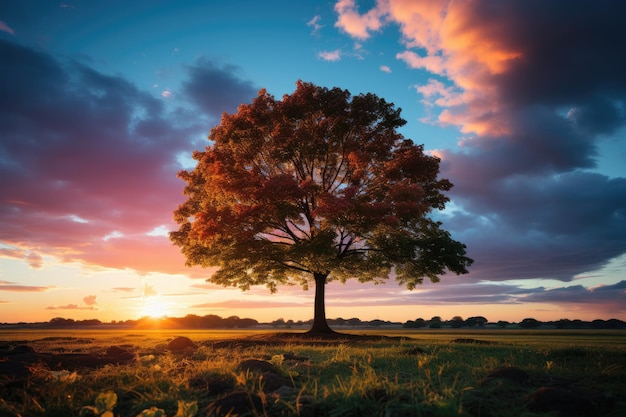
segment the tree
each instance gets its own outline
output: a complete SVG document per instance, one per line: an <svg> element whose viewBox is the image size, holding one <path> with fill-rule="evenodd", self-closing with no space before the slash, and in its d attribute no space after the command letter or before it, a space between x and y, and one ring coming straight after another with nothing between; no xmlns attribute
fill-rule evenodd
<svg viewBox="0 0 626 417"><path fill-rule="evenodd" d="M484 327L484 325L489 322L488 321L485 317L481 316L478 316L474 317L469 317L469 318L465 320L465 325L471 328L472 327L476 326L480 327Z"/></svg>
<svg viewBox="0 0 626 417"><path fill-rule="evenodd" d="M520 327L526 329L532 329L540 327L542 323L539 321L533 318L524 318L519 324Z"/></svg>
<svg viewBox="0 0 626 417"><path fill-rule="evenodd" d="M440 329L442 326L442 322L439 320L432 320L431 318L431 322L430 320L428 327L434 329Z"/></svg>
<svg viewBox="0 0 626 417"><path fill-rule="evenodd" d="M465 323L465 322L462 317L458 316L454 316L450 321L450 324L452 328L461 328Z"/></svg>
<svg viewBox="0 0 626 417"><path fill-rule="evenodd" d="M404 138L395 130L406 123L392 104L372 94L351 95L347 90L325 88L299 81L295 92L279 101L262 89L252 103L240 105L236 114L223 114L220 124L212 129L208 139L214 143L193 156L198 162L194 170L178 173L187 184L184 190L187 199L174 213L180 228L169 236L186 257L188 266L218 267L207 281L248 290L252 285L264 284L274 293L278 285L295 284L307 289L312 282L315 286L314 320L310 332L332 333L326 321L324 300L326 284L333 280L345 281L352 278L362 282L382 283L393 273L400 284L412 289L426 278L436 283L443 273L465 274L472 260L466 256L465 245L455 240L435 221L428 216L431 211L443 209L449 198L443 194L453 186L447 179L439 179L439 158L424 153L423 148Z"/></svg>

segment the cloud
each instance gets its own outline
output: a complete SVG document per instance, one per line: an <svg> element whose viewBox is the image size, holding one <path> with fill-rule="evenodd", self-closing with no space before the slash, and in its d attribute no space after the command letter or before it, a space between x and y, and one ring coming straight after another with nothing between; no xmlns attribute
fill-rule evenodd
<svg viewBox="0 0 626 417"><path fill-rule="evenodd" d="M111 290L118 292L131 292L136 290L136 288L132 287L115 287Z"/></svg>
<svg viewBox="0 0 626 417"><path fill-rule="evenodd" d="M26 261L32 269L41 269L43 265L43 259L41 255L35 252L26 250L13 246L7 246L9 247L0 248L0 257L10 258L15 259L20 259Z"/></svg>
<svg viewBox="0 0 626 417"><path fill-rule="evenodd" d="M34 252L32 252L27 255L26 260L31 268L36 269L41 269L43 265L43 258L38 254Z"/></svg>
<svg viewBox="0 0 626 417"><path fill-rule="evenodd" d="M97 304L96 300L97 296L95 295L89 295L83 298L83 300L84 304L88 306L93 306Z"/></svg>
<svg viewBox="0 0 626 417"><path fill-rule="evenodd" d="M536 1L513 0L497 3L486 0L469 2L440 0L417 2L405 0L378 1L374 9L358 14L352 1L338 1L335 7L339 14L337 25L356 39L367 38L390 22L399 25L405 50L395 56L411 68L424 69L436 75L424 85L415 86L434 124L456 126L463 135L458 148L436 150L442 160L442 174L455 184L451 197L457 208L441 218L454 235L468 245L469 253L476 261L470 272L471 279L554 278L567 281L579 274L599 268L626 251L626 178L612 178L592 172L598 165L598 145L624 133L626 126L626 79L620 70L626 66L626 46L623 41L621 16L626 12L626 3L602 1L592 7L584 0L573 0L564 9L558 1Z"/></svg>
<svg viewBox="0 0 626 417"><path fill-rule="evenodd" d="M257 301L252 299L248 301L231 299L213 303L205 303L193 305L190 307L194 309L247 309L258 308L262 309L271 308L276 308L299 307L307 306L310 304L303 304L291 302L275 302L264 300Z"/></svg>
<svg viewBox="0 0 626 417"><path fill-rule="evenodd" d="M12 35L15 35L15 33L13 29L7 25L4 21L0 21L0 31L3 31Z"/></svg>
<svg viewBox="0 0 626 417"><path fill-rule="evenodd" d="M77 262L121 269L130 268L142 272L195 273L184 266L184 258L165 236L146 236L146 232L159 227L174 230L172 211L182 199L182 183L175 175L181 168L178 158L204 146L210 124L216 121L224 110L234 110L239 103L250 100L255 94L249 82L237 78L235 67L213 65L208 60L200 60L189 67L184 92L178 99L183 107L170 109L150 93L142 91L124 78L102 74L79 62L54 57L43 51L0 40L0 55L4 57L0 72L0 78L12 81L0 83L0 185L3 194L0 200L0 255L24 259L34 267L41 267L42 257L51 256L66 262Z"/></svg>
<svg viewBox="0 0 626 417"><path fill-rule="evenodd" d="M76 304L66 304L68 305L59 306L55 305L46 307L45 309L48 310L94 310L98 309L93 306L80 306Z"/></svg>
<svg viewBox="0 0 626 417"><path fill-rule="evenodd" d="M341 51L337 49L338 50L330 51L325 51L319 52L317 56L321 59L326 61L335 62L340 60L341 58Z"/></svg>
<svg viewBox="0 0 626 417"><path fill-rule="evenodd" d="M369 31L379 31L383 25L382 18L385 14L386 10L386 2L378 0L376 7L364 14L359 14L354 0L340 0L335 5L335 10L338 14L338 20L335 25L337 27L354 37L360 39L366 39L370 36Z"/></svg>
<svg viewBox="0 0 626 417"><path fill-rule="evenodd" d="M240 104L249 102L255 97L258 90L251 82L238 78L242 71L239 67L232 65L219 66L205 58L200 58L193 64L187 67L189 78L183 85L183 94L198 107L214 118L220 118L223 112L234 113Z"/></svg>
<svg viewBox="0 0 626 417"><path fill-rule="evenodd" d="M313 28L311 34L316 36L319 32L324 26L319 23L321 20L321 16L319 15L315 15L311 20L307 22L307 26L309 26Z"/></svg>
<svg viewBox="0 0 626 417"><path fill-rule="evenodd" d="M592 288L586 288L580 285L557 288L540 292L532 293L523 299L528 302L533 302L577 305L582 304L592 304L600 306L603 310L616 314L626 312L626 281L621 281L615 284L600 286Z"/></svg>
<svg viewBox="0 0 626 417"><path fill-rule="evenodd" d="M146 284L144 285L143 294L143 298L151 297L154 296L158 295L158 293L155 289L153 285Z"/></svg>
<svg viewBox="0 0 626 417"><path fill-rule="evenodd" d="M17 292L45 292L51 289L55 287L39 286L22 285L14 282L6 281L0 281L0 291Z"/></svg>
<svg viewBox="0 0 626 417"><path fill-rule="evenodd" d="M46 310L98 310L97 305L98 304L96 300L98 296L94 295L89 295L83 298L83 303L79 305L80 304L75 304L71 303L66 305L58 306L60 305L55 305L46 307Z"/></svg>
<svg viewBox="0 0 626 417"><path fill-rule="evenodd" d="M386 65L382 65L378 68L383 72L387 73L391 73L392 71L390 67Z"/></svg>

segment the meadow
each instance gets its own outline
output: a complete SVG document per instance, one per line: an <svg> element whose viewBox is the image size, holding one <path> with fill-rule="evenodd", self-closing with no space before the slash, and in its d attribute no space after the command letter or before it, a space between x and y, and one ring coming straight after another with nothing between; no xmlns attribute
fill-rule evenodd
<svg viewBox="0 0 626 417"><path fill-rule="evenodd" d="M589 330L378 330L345 331L350 337L335 339L303 338L297 333L273 333L267 330L218 331L156 330L20 330L0 332L0 382L0 416L101 416L105 417L166 416L184 417L199 416L379 416L383 417L448 416L500 417L513 416L626 416L626 332ZM87 358L125 358L93 366L70 359ZM9 365L21 359L22 373L9 374Z"/></svg>

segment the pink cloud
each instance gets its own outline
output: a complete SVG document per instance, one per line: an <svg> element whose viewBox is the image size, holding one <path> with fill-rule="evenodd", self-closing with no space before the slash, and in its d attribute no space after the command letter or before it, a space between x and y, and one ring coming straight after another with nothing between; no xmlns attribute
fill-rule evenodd
<svg viewBox="0 0 626 417"><path fill-rule="evenodd" d="M227 309L235 309L239 308L244 309L258 308L262 309L271 308L294 307L305 307L309 305L308 303L300 304L302 303L284 302L274 302L266 300L257 301L253 300L231 300L233 299L212 303L207 303L192 305L191 308L196 309L218 309L222 308Z"/></svg>
<svg viewBox="0 0 626 417"><path fill-rule="evenodd" d="M0 291L17 292L44 292L50 289L55 288L53 287L41 286L37 286L21 285L14 282L6 281L0 281Z"/></svg>
<svg viewBox="0 0 626 417"><path fill-rule="evenodd" d="M98 304L97 303L96 299L98 297L95 295L89 295L83 298L84 305L91 306Z"/></svg>
<svg viewBox="0 0 626 417"><path fill-rule="evenodd" d="M94 310L98 309L93 306L80 306L76 304L66 304L68 305L59 306L55 305L46 307L46 310Z"/></svg>
<svg viewBox="0 0 626 417"><path fill-rule="evenodd" d="M37 253L33 252L32 252L27 255L26 260L31 268L36 269L41 269L43 266L43 260L42 256Z"/></svg>
<svg viewBox="0 0 626 417"><path fill-rule="evenodd" d="M454 102L440 101L441 107L453 107L455 111L449 111L438 121L459 126L463 132L484 134L490 131L488 126L478 121L485 113L501 107L497 89L493 86L493 78L505 72L522 57L521 47L510 40L511 23L508 19L511 11L506 9L502 20L482 16L484 9L483 2L445 1L441 0L425 1L393 0L376 2L376 7L363 14L357 13L353 0L337 2L335 8L339 15L337 25L356 38L366 38L370 31L380 29L382 21L387 20L394 22L400 26L406 50L395 55L412 68L419 68L450 79L456 87L464 91Z"/></svg>
<svg viewBox="0 0 626 417"><path fill-rule="evenodd" d="M319 23L321 20L321 16L319 15L315 15L311 20L307 22L307 26L311 26L313 28L311 34L316 36L319 32L324 26Z"/></svg>
<svg viewBox="0 0 626 417"><path fill-rule="evenodd" d="M318 53L318 57L326 61L330 61L332 62L339 61L341 58L341 51L339 50L335 50L333 51L323 51Z"/></svg>
<svg viewBox="0 0 626 417"><path fill-rule="evenodd" d="M3 31L12 35L15 35L15 33L13 29L7 25L4 21L0 21L0 31Z"/></svg>
<svg viewBox="0 0 626 417"><path fill-rule="evenodd" d="M377 0L377 6L361 16L358 11L354 0L340 0L335 5L335 9L339 15L338 21L336 22L335 26L343 30L350 35L359 39L368 39L370 31L378 31L383 25L382 17L384 16L386 7L386 1L382 0Z"/></svg>
<svg viewBox="0 0 626 417"><path fill-rule="evenodd" d="M111 289L116 292L132 292L136 290L136 288L130 287L115 287Z"/></svg>

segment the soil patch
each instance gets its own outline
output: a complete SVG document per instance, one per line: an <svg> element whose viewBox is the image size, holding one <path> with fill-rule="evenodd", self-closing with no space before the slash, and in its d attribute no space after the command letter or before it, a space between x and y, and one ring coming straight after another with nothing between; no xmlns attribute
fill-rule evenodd
<svg viewBox="0 0 626 417"><path fill-rule="evenodd" d="M8 343L0 346L0 375L9 379L28 377L31 373L30 368L35 365L43 365L47 367L51 370L76 370L82 368L96 368L113 364L126 364L134 362L136 358L135 354L127 350L120 347L114 346L109 347L104 354L71 354L64 353L60 354L50 353L39 353L29 346Z"/></svg>

